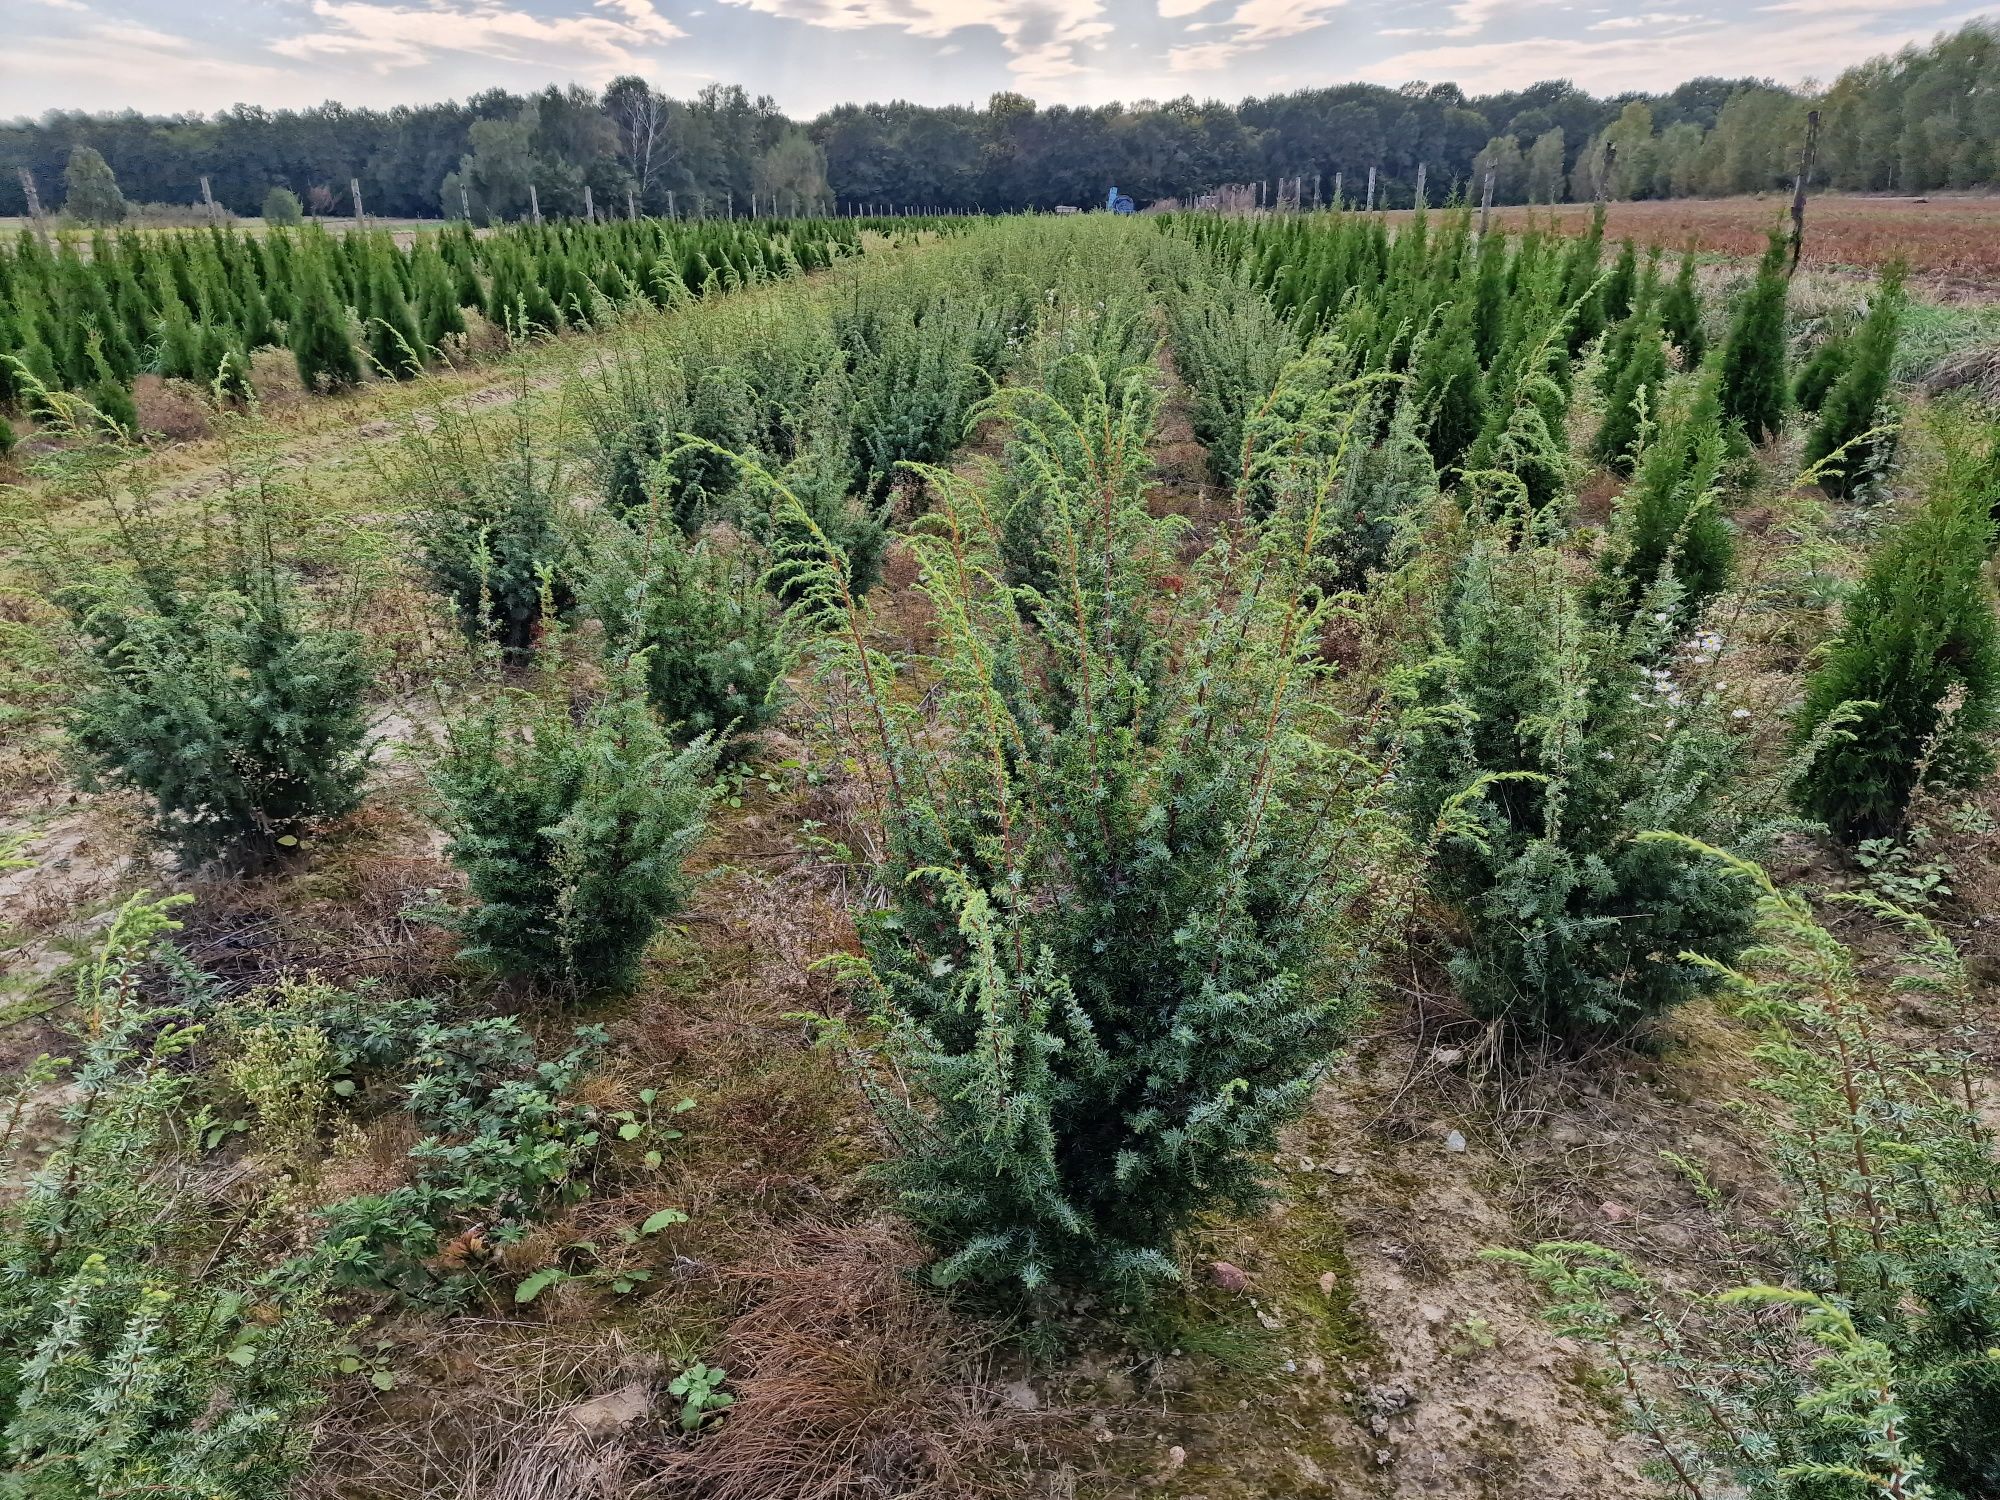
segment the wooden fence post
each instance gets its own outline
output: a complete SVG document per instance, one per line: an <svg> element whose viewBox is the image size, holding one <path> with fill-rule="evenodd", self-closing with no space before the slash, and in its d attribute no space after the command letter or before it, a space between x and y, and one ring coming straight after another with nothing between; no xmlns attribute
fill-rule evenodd
<svg viewBox="0 0 2000 1500"><path fill-rule="evenodd" d="M350 184L354 221L357 228L365 227L366 222L361 191L357 177L350 177Z"/></svg>
<svg viewBox="0 0 2000 1500"><path fill-rule="evenodd" d="M1333 195L1333 206L1337 209L1344 208L1343 191L1344 171L1337 171L1334 178Z"/></svg>
<svg viewBox="0 0 2000 1500"><path fill-rule="evenodd" d="M1417 168L1416 183L1414 193L1413 207L1419 209L1427 208L1426 193L1427 163L1419 163Z"/></svg>
<svg viewBox="0 0 2000 1500"><path fill-rule="evenodd" d="M45 251L50 249L50 237L42 205L33 175L27 167L21 167L18 174L23 189L29 213Z"/></svg>
<svg viewBox="0 0 2000 1500"><path fill-rule="evenodd" d="M1805 212L1808 185L1814 162L1820 118L1819 110L1815 109L1808 112L1806 134L1802 152L1791 212L1793 224L1791 255L1788 276L1796 272L1802 255Z"/></svg>
<svg viewBox="0 0 2000 1500"><path fill-rule="evenodd" d="M542 221L541 212L539 208L538 191L536 185L531 182L530 187L531 213L531 221L536 225L540 225Z"/></svg>
<svg viewBox="0 0 2000 1500"><path fill-rule="evenodd" d="M1370 166L1368 175L1366 204L1365 211L1372 212L1374 205L1377 170L1376 166Z"/></svg>
<svg viewBox="0 0 2000 1500"><path fill-rule="evenodd" d="M677 217L675 206L675 196L673 190L667 190L669 212L668 216L671 221Z"/></svg>
<svg viewBox="0 0 2000 1500"><path fill-rule="evenodd" d="M459 183L459 194L464 218L469 226L472 219L469 201L469 194L462 177Z"/></svg>
<svg viewBox="0 0 2000 1500"><path fill-rule="evenodd" d="M1484 173L1479 234L1483 238L1488 230L1495 178L1495 170L1490 168Z"/></svg>
<svg viewBox="0 0 2000 1500"><path fill-rule="evenodd" d="M587 183L584 188L584 196L585 218L587 222L595 224L594 200L591 188Z"/></svg>
<svg viewBox="0 0 2000 1500"><path fill-rule="evenodd" d="M213 224L217 218L217 207L212 192L209 175L203 174L199 179L204 203L208 219Z"/></svg>
<svg viewBox="0 0 2000 1500"><path fill-rule="evenodd" d="M635 196L633 190L628 188L627 193L628 221L636 221L637 217Z"/></svg>
<svg viewBox="0 0 2000 1500"><path fill-rule="evenodd" d="M1607 139L1605 145L1594 196L1594 206L1602 206L1606 200L1612 170L1616 155L1616 142Z"/></svg>

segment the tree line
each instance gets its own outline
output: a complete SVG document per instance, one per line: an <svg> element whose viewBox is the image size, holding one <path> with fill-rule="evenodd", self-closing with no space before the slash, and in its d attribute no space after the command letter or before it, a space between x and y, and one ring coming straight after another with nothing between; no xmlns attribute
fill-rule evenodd
<svg viewBox="0 0 2000 1500"><path fill-rule="evenodd" d="M637 77L619 78L600 93L574 86L523 96L493 89L464 101L367 111L330 103L298 111L239 106L204 118L61 112L0 125L0 214L24 213L23 168L52 207L75 146L97 150L133 201L185 204L200 197L202 177L227 211L254 214L274 186L289 189L316 213L353 213L355 185L368 212L391 216L520 219L532 211L563 217L596 210L691 217L911 205L942 210L1000 212L1094 203L1112 181L1142 202L1189 198L1224 184L1294 180L1327 201L1340 178L1351 199L1374 168L1378 206L1409 206L1423 167L1430 202L1476 188L1490 169L1499 203L1595 198L1607 142L1615 146L1607 192L1625 198L1741 193L1789 187L1808 109L1822 110L1819 180L1841 189L1915 192L1990 185L2000 164L2000 32L1977 20L1925 47L1860 63L1819 96L1754 79L1697 78L1665 93L1598 98L1564 80L1474 97L1451 83L1349 84L1227 103L1192 99L1044 109L1018 93L997 93L983 106L844 104L802 124L740 87L712 85L690 100L668 98Z"/></svg>

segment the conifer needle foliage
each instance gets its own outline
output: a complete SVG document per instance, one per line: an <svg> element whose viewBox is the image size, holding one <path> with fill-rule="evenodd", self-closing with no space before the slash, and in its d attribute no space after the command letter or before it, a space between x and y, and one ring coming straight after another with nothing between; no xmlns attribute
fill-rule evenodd
<svg viewBox="0 0 2000 1500"><path fill-rule="evenodd" d="M1988 737L2000 715L2000 635L1996 635L1993 596L1983 571L1993 531L1984 459L1976 434L1948 415L1934 424L1944 452L1916 511L1882 538L1845 610L1843 630L1809 680L1795 727L1800 741L1815 753L1794 791L1801 810L1848 840L1878 836L1897 828L1918 785L1960 788L1975 785L1993 766Z"/></svg>
<svg viewBox="0 0 2000 1500"><path fill-rule="evenodd" d="M1786 368L1788 284L1785 241L1774 228L1751 283L1738 294L1729 332L1722 354L1721 397L1724 414L1754 444L1776 434L1782 422L1790 389Z"/></svg>
<svg viewBox="0 0 2000 1500"><path fill-rule="evenodd" d="M142 893L115 912L101 945L79 965L76 1013L89 1019L77 1043L72 1090L53 1148L24 1161L33 1132L21 1130L32 1093L49 1087L63 1065L45 1055L25 1069L7 1109L0 1145L18 1187L0 1207L0 1455L12 1494L50 1500L142 1493L192 1500L255 1500L281 1492L305 1456L331 1358L332 1330L322 1311L328 1280L325 1264L297 1264L286 1278L262 1273L205 1231L218 1216L191 1164L189 1119L199 1108L202 1074L189 1064L207 1009L201 978L165 960L161 940L177 926L170 913L186 899L150 900Z"/></svg>
<svg viewBox="0 0 2000 1500"><path fill-rule="evenodd" d="M683 908L691 887L682 863L704 830L718 745L705 736L677 750L645 701L643 652L615 674L610 691L574 715L566 698L511 690L452 724L431 774L449 841L446 852L467 877L474 903L452 919L469 957L510 976L524 976L581 995L629 988L658 924Z"/></svg>
<svg viewBox="0 0 2000 1500"><path fill-rule="evenodd" d="M155 834L189 867L215 860L240 871L257 869L358 804L368 759L365 693L372 675L363 638L342 619L343 600L312 600L279 550L280 525L268 494L248 489L227 495L223 515L210 527L180 527L141 510L120 513L124 566L92 570L59 585L53 594L75 623L80 683L68 717L86 781L132 788L149 801Z"/></svg>
<svg viewBox="0 0 2000 1500"><path fill-rule="evenodd" d="M900 1153L886 1172L902 1207L937 1248L939 1283L1091 1281L1133 1292L1175 1273L1175 1238L1202 1209L1255 1202L1262 1191L1252 1158L1302 1106L1342 1035L1361 967L1352 909L1387 835L1369 815L1379 769L1341 756L1312 702L1318 610L1307 583L1333 474L1242 544L1220 537L1190 566L1178 562L1181 528L1150 516L1131 470L1146 459L1113 410L1143 421L1148 402L1111 396L1147 371L1102 371L1082 399L1008 398L1019 432L1051 463L1036 491L1033 585L1006 583L1004 531L985 490L932 470L933 515L913 540L941 636L934 667L888 658L871 644L834 552L825 549L796 613L819 628L821 687L851 705L840 718L858 725L882 852L875 869L886 904L864 918L861 978L880 1023L877 1044L917 1092L875 1094ZM918 701L901 680L935 672L936 689Z"/></svg>
<svg viewBox="0 0 2000 1500"><path fill-rule="evenodd" d="M1696 643L1677 658L1671 649L1674 587L1655 588L1627 624L1592 620L1557 548L1497 530L1473 540L1452 581L1436 649L1398 685L1408 705L1400 789L1416 835L1435 844L1429 880L1457 923L1453 976L1473 1011L1531 1033L1571 1037L1628 1027L1707 988L1709 974L1680 955L1687 950L1729 958L1749 935L1749 895L1705 861L1636 836L1661 827L1732 842L1754 837L1754 819L1744 808L1745 755L1719 698L1700 678L1708 643Z"/></svg>
<svg viewBox="0 0 2000 1500"><path fill-rule="evenodd" d="M1774 1220L1741 1221L1693 1161L1674 1159L1713 1212L1740 1275L1776 1248L1784 1282L1669 1292L1629 1257L1588 1243L1558 1242L1488 1254L1525 1271L1545 1290L1548 1321L1606 1358L1629 1426L1648 1446L1653 1474L1679 1500L1728 1493L1796 1500L1838 1495L1973 1500L2000 1482L2000 1212L2000 1166L1990 1121L1981 1117L1972 979L1949 937L1926 919L1867 896L1851 897L1902 937L1892 988L1948 1024L1941 1045L1911 1046L1882 1027L1863 963L1824 927L1801 893L1780 889L1755 865L1667 833L1645 839L1711 862L1754 896L1756 939L1732 965L1709 964L1736 1011L1758 1031L1759 1102L1751 1111L1789 1193Z"/></svg>

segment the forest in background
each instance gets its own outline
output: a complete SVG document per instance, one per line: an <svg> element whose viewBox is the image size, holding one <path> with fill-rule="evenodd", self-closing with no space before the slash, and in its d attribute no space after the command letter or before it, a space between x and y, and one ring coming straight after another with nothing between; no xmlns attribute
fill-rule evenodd
<svg viewBox="0 0 2000 1500"><path fill-rule="evenodd" d="M205 117L58 112L0 125L0 215L27 211L19 169L31 172L46 206L61 204L63 172L79 144L102 153L131 202L185 204L199 199L204 175L223 209L253 215L273 187L289 188L314 212L351 214L354 182L369 213L393 217L523 218L533 184L544 215L580 215L588 187L598 210L678 215L744 213L752 203L845 212L879 205L998 212L1095 203L1111 181L1143 203L1186 198L1224 184L1299 178L1330 196L1338 173L1354 197L1371 166L1378 171L1378 206L1409 207L1421 165L1434 204L1492 171L1499 203L1593 198L1605 142L1616 144L1609 195L1625 199L1745 193L1790 187L1808 109L1823 114L1816 180L1839 190L1921 192L1991 186L2000 170L2000 31L1978 20L1921 48L1857 64L1818 95L1754 79L1696 78L1665 94L1597 98L1565 80L1476 97L1449 83L1350 84L1228 103L1192 99L1047 109L1016 93L996 93L985 106L843 105L802 123L738 86L713 85L688 101L668 98L637 77L619 78L602 91L552 87L528 97L493 89L459 102L367 110L330 103L299 111L240 106Z"/></svg>

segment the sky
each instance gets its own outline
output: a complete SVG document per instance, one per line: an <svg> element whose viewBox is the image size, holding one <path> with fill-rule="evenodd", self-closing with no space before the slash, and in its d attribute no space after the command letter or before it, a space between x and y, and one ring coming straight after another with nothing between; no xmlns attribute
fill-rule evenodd
<svg viewBox="0 0 2000 1500"><path fill-rule="evenodd" d="M1948 0L1198 0L0 0L0 119L60 109L212 112L234 103L299 107L329 100L372 106L461 98L493 86L525 91L551 82L593 85L636 72L670 94L688 94L711 82L738 83L802 117L843 101L906 99L928 104L977 103L1006 88L1051 104L1195 97L1227 100L1345 82L1457 82L1469 95L1564 76L1597 95L1663 89L1700 74L1828 82L1845 66L2000 10Z"/></svg>

